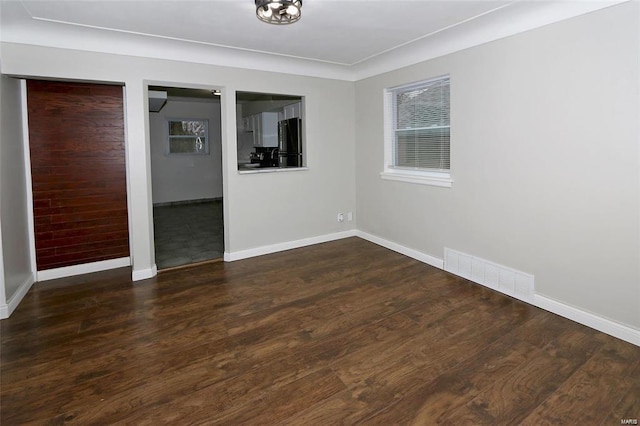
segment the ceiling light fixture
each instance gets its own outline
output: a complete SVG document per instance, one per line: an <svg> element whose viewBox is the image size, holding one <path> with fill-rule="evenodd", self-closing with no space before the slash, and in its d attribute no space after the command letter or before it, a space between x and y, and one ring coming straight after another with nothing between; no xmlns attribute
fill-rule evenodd
<svg viewBox="0 0 640 426"><path fill-rule="evenodd" d="M301 15L302 0L255 0L256 12L258 19L266 23L279 25L290 24L296 22L300 19Z"/></svg>

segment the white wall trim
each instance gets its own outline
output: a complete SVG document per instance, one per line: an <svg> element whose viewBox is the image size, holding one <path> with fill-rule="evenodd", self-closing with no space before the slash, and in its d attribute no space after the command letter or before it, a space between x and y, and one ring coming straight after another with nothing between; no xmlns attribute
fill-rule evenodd
<svg viewBox="0 0 640 426"><path fill-rule="evenodd" d="M244 250L233 252L224 252L224 261L229 262L264 255L283 251L307 246L347 238L357 236L356 230L350 230L341 232L334 233L313 237L287 242L270 245Z"/></svg>
<svg viewBox="0 0 640 426"><path fill-rule="evenodd" d="M32 175L31 172L30 149L28 114L27 80L23 79L20 81L21 89L21 96L22 102L21 106L24 156L26 194L27 206L27 220L31 269L32 274L36 277L37 271L35 240L35 224L33 202Z"/></svg>
<svg viewBox="0 0 640 426"><path fill-rule="evenodd" d="M2 232L1 221L0 223L0 319L5 317L2 317L2 306L6 306L6 287L4 267L4 258L2 240Z"/></svg>
<svg viewBox="0 0 640 426"><path fill-rule="evenodd" d="M532 304L540 308L576 322L633 344L640 347L640 330L635 329L600 316L555 300L539 294L534 294Z"/></svg>
<svg viewBox="0 0 640 426"><path fill-rule="evenodd" d="M151 268L139 270L133 270L132 273L132 281L138 281L151 278L157 275L158 271L156 265L154 264Z"/></svg>
<svg viewBox="0 0 640 426"><path fill-rule="evenodd" d="M440 269L444 269L444 263L443 259L435 257L390 241L374 235L358 230L355 234L361 238L376 244L407 256Z"/></svg>
<svg viewBox="0 0 640 426"><path fill-rule="evenodd" d="M0 319L6 319L14 312L18 305L22 300L35 282L34 274L27 275L27 277L9 299L6 304L0 306Z"/></svg>
<svg viewBox="0 0 640 426"><path fill-rule="evenodd" d="M126 190L127 214L128 222L127 226L128 232L128 240L130 256L130 266L134 264L133 260L134 258L133 253L134 247L133 243L134 239L133 227L134 219L132 210L132 196L131 183L130 158L129 160L130 152L128 133L127 94L126 85L122 85L123 118L124 141L125 163L125 174Z"/></svg>
<svg viewBox="0 0 640 426"><path fill-rule="evenodd" d="M130 266L131 264L131 258L129 257L120 258L107 260L82 264L46 270L37 272L36 279L39 282L61 278L68 277L90 273Z"/></svg>

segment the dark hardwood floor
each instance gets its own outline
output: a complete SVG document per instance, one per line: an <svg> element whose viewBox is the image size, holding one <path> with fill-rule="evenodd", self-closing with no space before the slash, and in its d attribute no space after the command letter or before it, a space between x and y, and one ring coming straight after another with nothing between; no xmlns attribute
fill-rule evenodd
<svg viewBox="0 0 640 426"><path fill-rule="evenodd" d="M529 424L620 424L622 419L640 419L640 348L520 302L365 241L353 238L231 263L215 263L162 274L153 279L131 285L129 268L36 284L10 319L1 321L1 421L2 425L33 424L296 424Z"/></svg>

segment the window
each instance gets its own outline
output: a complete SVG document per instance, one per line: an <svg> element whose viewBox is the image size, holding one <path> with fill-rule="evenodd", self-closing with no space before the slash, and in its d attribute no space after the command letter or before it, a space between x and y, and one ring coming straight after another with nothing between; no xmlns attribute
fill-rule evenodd
<svg viewBox="0 0 640 426"><path fill-rule="evenodd" d="M186 119L168 119L168 154L184 154L209 155L208 124L208 120Z"/></svg>
<svg viewBox="0 0 640 426"><path fill-rule="evenodd" d="M237 140L237 166L240 174L248 174L297 170L306 170L306 158L304 114L305 97L297 95L248 92L236 91Z"/></svg>
<svg viewBox="0 0 640 426"><path fill-rule="evenodd" d="M452 183L450 175L450 78L445 76L430 80L385 90L385 163L382 178L387 179L451 187Z"/></svg>

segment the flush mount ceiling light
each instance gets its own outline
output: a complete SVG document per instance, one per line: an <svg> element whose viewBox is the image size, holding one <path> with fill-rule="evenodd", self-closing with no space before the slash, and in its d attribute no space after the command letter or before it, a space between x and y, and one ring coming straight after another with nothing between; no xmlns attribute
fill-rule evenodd
<svg viewBox="0 0 640 426"><path fill-rule="evenodd" d="M300 19L301 15L302 0L255 0L256 10L256 16L262 21L267 23L279 25L290 24L296 22Z"/></svg>

